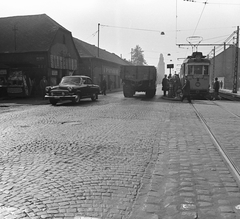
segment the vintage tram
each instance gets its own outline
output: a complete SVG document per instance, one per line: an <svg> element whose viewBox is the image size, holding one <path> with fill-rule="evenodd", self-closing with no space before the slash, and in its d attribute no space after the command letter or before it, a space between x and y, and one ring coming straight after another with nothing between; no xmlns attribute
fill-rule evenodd
<svg viewBox="0 0 240 219"><path fill-rule="evenodd" d="M180 74L181 82L185 76L186 77L187 77L190 82L190 94L191 96L200 97L204 97L208 95L209 94L210 84L210 78L209 74L210 60L204 56L203 56L202 52L192 52L194 53L186 58L181 66Z"/></svg>

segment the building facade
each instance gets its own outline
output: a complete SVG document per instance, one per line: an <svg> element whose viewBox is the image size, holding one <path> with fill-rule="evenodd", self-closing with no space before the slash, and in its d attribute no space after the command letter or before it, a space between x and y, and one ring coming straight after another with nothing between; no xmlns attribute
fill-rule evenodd
<svg viewBox="0 0 240 219"><path fill-rule="evenodd" d="M77 51L70 31L69 31L60 25L45 14L39 14L41 15L21 16L0 18L1 33L0 36L0 77L7 83L6 90L8 96L29 96L33 92L38 93L39 89L39 83L43 76L47 78L49 85L55 85L58 83L62 76L77 73L80 65L80 57Z"/></svg>
<svg viewBox="0 0 240 219"><path fill-rule="evenodd" d="M79 54L81 57L80 73L91 77L95 83L101 86L102 81L104 77L107 83L107 89L111 90L114 89L118 89L122 88L122 85L120 77L120 67L123 65L130 65L130 63L116 55L93 45L91 45L78 39L74 38L74 41Z"/></svg>
<svg viewBox="0 0 240 219"><path fill-rule="evenodd" d="M101 85L101 81L105 78L109 89L117 89L121 88L120 71L120 66L130 64L116 55L72 37L71 32L66 29L45 14L38 15L18 16L1 18L0 19L1 32L0 37L0 96L29 96L32 94L36 95L40 94L40 81L45 75L49 85L53 86L58 84L62 77L68 75L87 75L93 78L94 83Z"/></svg>
<svg viewBox="0 0 240 219"><path fill-rule="evenodd" d="M211 59L210 73L211 79L210 77L211 84L211 86L213 82L215 77L218 77L218 80L223 82L223 84L222 88L228 89L229 90L233 90L234 71L235 65L236 47L234 46L230 46L216 56ZM238 55L239 53L238 60L238 69L237 90L239 90L240 84L240 79L239 81L240 73L240 50L238 47Z"/></svg>

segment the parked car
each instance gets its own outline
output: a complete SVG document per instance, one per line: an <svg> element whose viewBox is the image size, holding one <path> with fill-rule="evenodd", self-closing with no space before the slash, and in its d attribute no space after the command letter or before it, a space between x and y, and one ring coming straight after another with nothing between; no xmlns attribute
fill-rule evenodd
<svg viewBox="0 0 240 219"><path fill-rule="evenodd" d="M93 84L92 80L90 77L81 75L77 75L73 76L67 76L63 77L59 85L55 86L50 86L46 87L46 93L45 98L50 100L49 101L52 105L56 105L59 101L64 100L70 100L74 103L79 103L81 99L87 98L91 98L93 102L94 101L98 99L98 94L100 93L100 89L98 85Z"/></svg>

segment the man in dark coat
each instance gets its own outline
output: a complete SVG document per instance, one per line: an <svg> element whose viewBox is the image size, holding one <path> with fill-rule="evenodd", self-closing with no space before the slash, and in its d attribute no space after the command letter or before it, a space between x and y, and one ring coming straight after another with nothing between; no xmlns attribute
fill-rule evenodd
<svg viewBox="0 0 240 219"><path fill-rule="evenodd" d="M188 77L185 77L185 81L183 87L182 86L183 95L181 99L181 101L182 103L184 99L187 98L189 103L191 103L190 90L190 81L186 78Z"/></svg>
<svg viewBox="0 0 240 219"><path fill-rule="evenodd" d="M166 93L169 89L169 82L167 78L167 75L165 75L165 76L162 80L162 90L164 94L165 97L166 95Z"/></svg>
<svg viewBox="0 0 240 219"><path fill-rule="evenodd" d="M219 97L219 92L220 84L217 77L216 76L215 80L213 88L214 88L214 96L213 100L217 99L221 99Z"/></svg>
<svg viewBox="0 0 240 219"><path fill-rule="evenodd" d="M105 95L106 95L106 91L107 85L105 78L106 77L104 77L101 83L102 94Z"/></svg>
<svg viewBox="0 0 240 219"><path fill-rule="evenodd" d="M46 76L43 76L42 81L41 79L40 84L41 96L43 100L44 98L46 90L45 92L45 90L48 84L48 81L46 80Z"/></svg>

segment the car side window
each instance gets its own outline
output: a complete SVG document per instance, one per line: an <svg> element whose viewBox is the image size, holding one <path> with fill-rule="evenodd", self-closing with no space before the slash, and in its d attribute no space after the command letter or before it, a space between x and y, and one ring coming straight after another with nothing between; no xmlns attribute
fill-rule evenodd
<svg viewBox="0 0 240 219"><path fill-rule="evenodd" d="M86 78L82 81L84 81L84 84L92 84L92 83L91 79L87 78Z"/></svg>
<svg viewBox="0 0 240 219"><path fill-rule="evenodd" d="M82 78L82 84L87 84L87 79L86 78Z"/></svg>
<svg viewBox="0 0 240 219"><path fill-rule="evenodd" d="M92 84L92 81L89 77L88 80L87 78L88 84Z"/></svg>

